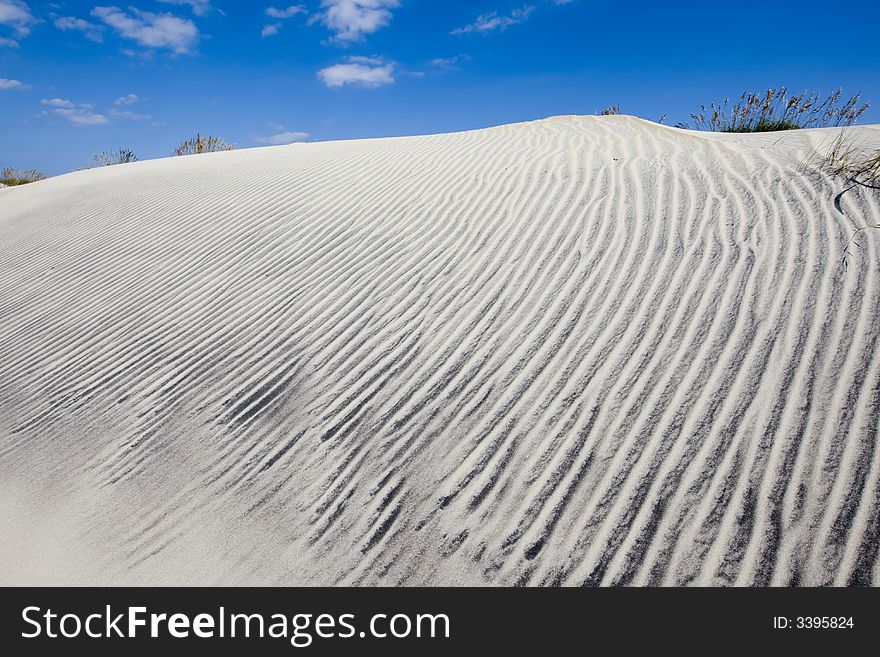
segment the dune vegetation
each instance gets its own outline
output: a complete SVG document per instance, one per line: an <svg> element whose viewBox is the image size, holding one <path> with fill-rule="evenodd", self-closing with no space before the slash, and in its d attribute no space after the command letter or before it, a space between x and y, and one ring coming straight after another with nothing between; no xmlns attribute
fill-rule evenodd
<svg viewBox="0 0 880 657"><path fill-rule="evenodd" d="M92 167L101 167L134 162L139 160L137 155L129 149L125 148L121 148L111 151L104 151L92 157Z"/></svg>
<svg viewBox="0 0 880 657"><path fill-rule="evenodd" d="M852 184L874 189L880 189L880 150L871 147L853 133L846 131L841 131L827 148L819 148L814 150L807 162L805 168L814 168L822 170L832 175L845 177Z"/></svg>
<svg viewBox="0 0 880 657"><path fill-rule="evenodd" d="M0 185L11 187L30 183L45 179L47 177L43 173L34 169L24 170L11 167L0 169Z"/></svg>
<svg viewBox="0 0 880 657"><path fill-rule="evenodd" d="M857 94L845 99L840 88L826 97L818 92L789 93L785 86L756 93L746 92L735 103L729 98L701 106L699 112L690 114L694 129L706 131L739 133L780 131L807 128L842 127L854 125L870 105L861 101L861 96ZM690 128L686 121L676 127Z"/></svg>
<svg viewBox="0 0 880 657"><path fill-rule="evenodd" d="M217 152L230 151L234 149L233 145L218 136L203 136L198 133L195 138L184 141L175 148L172 154L176 156Z"/></svg>

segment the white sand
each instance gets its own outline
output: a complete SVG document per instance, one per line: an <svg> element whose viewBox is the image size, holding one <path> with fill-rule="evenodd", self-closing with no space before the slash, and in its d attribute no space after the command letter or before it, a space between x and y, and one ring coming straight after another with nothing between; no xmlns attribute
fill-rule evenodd
<svg viewBox="0 0 880 657"><path fill-rule="evenodd" d="M862 231L843 257L855 229L880 222L880 197L858 188L844 193L841 181L797 171L810 148L834 137L834 129L753 135L696 134L626 117L561 117L452 135L287 146L154 161L80 172L0 192L0 583L146 584L839 584L880 582L880 230ZM880 127L865 127L858 136L880 145Z"/></svg>

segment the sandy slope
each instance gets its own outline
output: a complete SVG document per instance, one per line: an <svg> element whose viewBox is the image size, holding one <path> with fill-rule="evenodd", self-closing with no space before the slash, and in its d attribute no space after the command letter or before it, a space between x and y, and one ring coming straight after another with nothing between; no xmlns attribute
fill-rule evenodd
<svg viewBox="0 0 880 657"><path fill-rule="evenodd" d="M825 177L797 172L809 149L836 134L828 130L737 136L685 132L626 117L561 117L452 135L288 146L140 163L76 173L0 193L0 582L144 583L843 584L880 582L880 230L862 231L843 257L855 229L880 222L880 198ZM859 135L878 144L880 128L867 127Z"/></svg>

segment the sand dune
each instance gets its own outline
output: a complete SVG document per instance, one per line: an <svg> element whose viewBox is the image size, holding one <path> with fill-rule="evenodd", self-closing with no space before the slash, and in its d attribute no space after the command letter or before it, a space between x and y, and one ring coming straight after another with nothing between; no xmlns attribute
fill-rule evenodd
<svg viewBox="0 0 880 657"><path fill-rule="evenodd" d="M626 117L557 117L541 121L449 135L296 145L145 162L76 173L0 192L0 578L5 583L704 585L877 584L880 580L880 230L854 231L880 221L879 196L797 169L811 148L835 137L834 129L742 135L696 134ZM863 127L859 136L880 144L880 127Z"/></svg>

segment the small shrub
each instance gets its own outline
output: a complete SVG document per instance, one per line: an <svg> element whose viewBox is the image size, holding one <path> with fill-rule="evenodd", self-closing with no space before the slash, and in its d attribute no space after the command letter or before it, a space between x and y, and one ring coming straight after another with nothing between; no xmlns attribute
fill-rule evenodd
<svg viewBox="0 0 880 657"><path fill-rule="evenodd" d="M0 169L0 184L7 186L16 186L30 183L45 179L47 177L43 173L33 169L29 170L21 170L10 167Z"/></svg>
<svg viewBox="0 0 880 657"><path fill-rule="evenodd" d="M173 151L173 155L177 156L225 151L231 151L234 147L230 144L221 138L216 136L202 136L198 133L196 138L188 140L182 143Z"/></svg>
<svg viewBox="0 0 880 657"><path fill-rule="evenodd" d="M777 89L768 89L764 94L747 92L733 105L728 97L720 103L712 103L708 106L701 106L699 113L690 114L696 129L706 131L743 133L776 131L820 127L853 126L870 105L862 102L860 95L854 95L844 102L840 88L825 98L818 92L805 92L790 95L785 87ZM680 122L676 127L688 128L689 124Z"/></svg>
<svg viewBox="0 0 880 657"><path fill-rule="evenodd" d="M92 157L92 167L101 167L134 162L139 159L132 151L128 149L121 148L114 151L105 151Z"/></svg>

